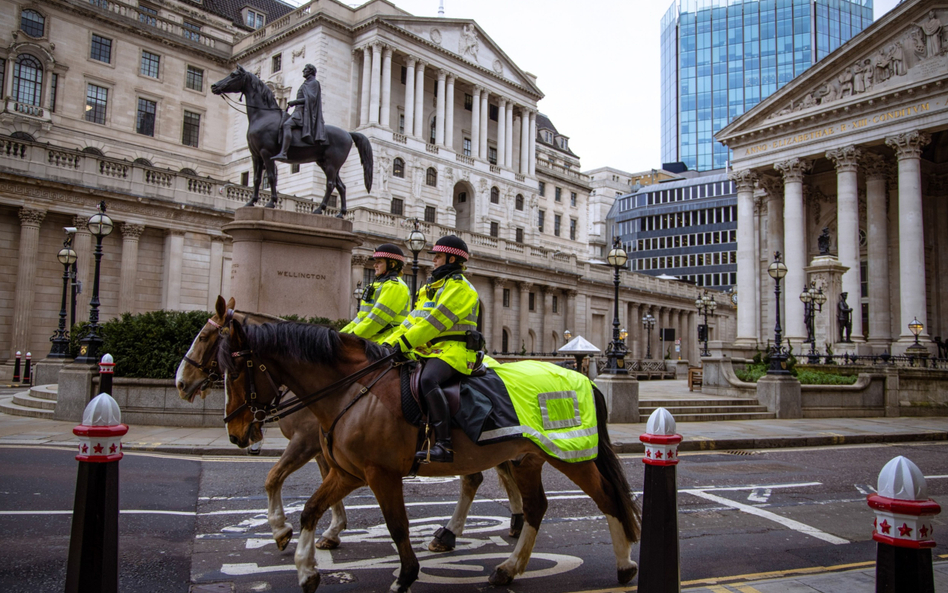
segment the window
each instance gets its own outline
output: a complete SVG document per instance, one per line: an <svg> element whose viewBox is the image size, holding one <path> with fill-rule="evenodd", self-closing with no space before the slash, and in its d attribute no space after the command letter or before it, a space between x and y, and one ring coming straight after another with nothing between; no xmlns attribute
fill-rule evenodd
<svg viewBox="0 0 948 593"><path fill-rule="evenodd" d="M540 196L545 196L545 182L539 180L538 185L538 192Z"/></svg>
<svg viewBox="0 0 948 593"><path fill-rule="evenodd" d="M499 223L497 222L491 222L490 225L490 236L495 238L499 237Z"/></svg>
<svg viewBox="0 0 948 593"><path fill-rule="evenodd" d="M51 81L50 96L49 107L51 112L55 112L56 108L56 103L58 91L58 74L54 73L51 76ZM3 72L1 67L0 70L0 80L3 80Z"/></svg>
<svg viewBox="0 0 948 593"><path fill-rule="evenodd" d="M404 85L407 83L407 67L405 66L401 66L400 71L400 83Z"/></svg>
<svg viewBox="0 0 948 593"><path fill-rule="evenodd" d="M112 40L93 34L90 55L91 59L107 63L111 63L111 58Z"/></svg>
<svg viewBox="0 0 948 593"><path fill-rule="evenodd" d="M561 202L562 189L559 187L555 187L555 193L554 191L555 201L557 202Z"/></svg>
<svg viewBox="0 0 948 593"><path fill-rule="evenodd" d="M282 68L282 54L277 54L271 57L271 70L273 73L280 72Z"/></svg>
<svg viewBox="0 0 948 593"><path fill-rule="evenodd" d="M405 117L404 113L399 113L398 120L398 129L399 133L404 134L405 132Z"/></svg>
<svg viewBox="0 0 948 593"><path fill-rule="evenodd" d="M573 208L577 206L577 193L575 192L571 192L570 199L570 204Z"/></svg>
<svg viewBox="0 0 948 593"><path fill-rule="evenodd" d="M108 96L108 89L94 84L89 83L87 87L87 93L85 119L90 122L100 124L105 124L106 119Z"/></svg>
<svg viewBox="0 0 948 593"><path fill-rule="evenodd" d="M516 210L523 211L524 209L524 198L522 194L517 194L515 200L515 206Z"/></svg>
<svg viewBox="0 0 948 593"><path fill-rule="evenodd" d="M21 12L20 27L21 31L34 38L39 38L44 36L45 26L45 17L35 10L27 9Z"/></svg>
<svg viewBox="0 0 948 593"><path fill-rule="evenodd" d="M469 111L472 111L473 103L473 99L472 95L465 93L464 98L464 108Z"/></svg>
<svg viewBox="0 0 948 593"><path fill-rule="evenodd" d="M148 136L154 136L154 131L156 112L156 101L140 98L138 100L137 118L136 129L137 133Z"/></svg>
<svg viewBox="0 0 948 593"><path fill-rule="evenodd" d="M291 166L291 174L299 173L300 171L300 164L298 163L292 163Z"/></svg>
<svg viewBox="0 0 948 593"><path fill-rule="evenodd" d="M141 56L140 69L140 75L154 78L158 78L159 72L160 56L143 49Z"/></svg>
<svg viewBox="0 0 948 593"><path fill-rule="evenodd" d="M19 103L35 106L40 106L43 78L43 70L40 61L35 57L29 54L20 54L15 63L13 77L13 99Z"/></svg>
<svg viewBox="0 0 948 593"><path fill-rule="evenodd" d="M198 68L188 65L186 73L186 88L202 92L203 92L203 83L204 73L203 69Z"/></svg>
<svg viewBox="0 0 948 593"><path fill-rule="evenodd" d="M510 306L510 289L504 287L503 292L502 301L503 307L505 307L509 308Z"/></svg>
<svg viewBox="0 0 948 593"><path fill-rule="evenodd" d="M403 209L404 203L403 199L399 198L393 198L391 201L390 213L394 215L399 215L399 216L403 214Z"/></svg>
<svg viewBox="0 0 948 593"><path fill-rule="evenodd" d="M524 241L524 229L519 227L515 229L515 241L518 243L523 243Z"/></svg>
<svg viewBox="0 0 948 593"><path fill-rule="evenodd" d="M465 203L466 201L466 192L459 192L457 197L459 203Z"/></svg>
<svg viewBox="0 0 948 593"><path fill-rule="evenodd" d="M493 121L498 121L498 117L499 109L497 105L490 104L488 107L489 119Z"/></svg>
<svg viewBox="0 0 948 593"><path fill-rule="evenodd" d="M497 165L497 151L496 147L488 147L488 161L493 165Z"/></svg>
<svg viewBox="0 0 948 593"><path fill-rule="evenodd" d="M430 124L429 144L436 144L436 116L432 116Z"/></svg>
<svg viewBox="0 0 948 593"><path fill-rule="evenodd" d="M570 229L569 231L571 240L576 240L576 233L577 223L576 219L571 218L570 221Z"/></svg>
<svg viewBox="0 0 948 593"><path fill-rule="evenodd" d="M182 143L187 146L198 147L199 143L200 125L201 115L193 112L185 111L184 116L182 136Z"/></svg>
<svg viewBox="0 0 948 593"><path fill-rule="evenodd" d="M142 5L139 5L139 21L145 25L156 26L158 12L156 9Z"/></svg>
<svg viewBox="0 0 948 593"><path fill-rule="evenodd" d="M404 160L399 157L394 159L393 164L393 176L397 178L404 178L404 167L405 165Z"/></svg>
<svg viewBox="0 0 948 593"><path fill-rule="evenodd" d="M554 236L560 236L561 224L561 214L554 214Z"/></svg>
<svg viewBox="0 0 948 593"><path fill-rule="evenodd" d="M258 29L264 26L265 22L265 15L259 12L252 10L248 9L246 14L245 23L247 26L253 29Z"/></svg>
<svg viewBox="0 0 948 593"><path fill-rule="evenodd" d="M495 204L499 204L499 189L495 186L490 189L490 199L491 203Z"/></svg>
<svg viewBox="0 0 948 593"><path fill-rule="evenodd" d="M553 294L552 299L552 313L556 314L557 312L558 314L558 296Z"/></svg>
<svg viewBox="0 0 948 593"><path fill-rule="evenodd" d="M539 210L538 213L538 229L541 233L544 231L545 211L543 210Z"/></svg>
<svg viewBox="0 0 948 593"><path fill-rule="evenodd" d="M437 222L436 218L436 208L433 206L425 206L424 215L424 222L435 223Z"/></svg>
<svg viewBox="0 0 948 593"><path fill-rule="evenodd" d="M528 294L528 307L529 311L536 311L536 295L533 291Z"/></svg>
<svg viewBox="0 0 948 593"><path fill-rule="evenodd" d="M428 167L426 174L426 185L434 187L437 187L437 170L432 167Z"/></svg>
<svg viewBox="0 0 948 593"><path fill-rule="evenodd" d="M241 179L240 184L244 186L249 186L249 173L250 172L246 171L241 173Z"/></svg>
<svg viewBox="0 0 948 593"><path fill-rule="evenodd" d="M183 21L182 24L182 34L185 38L196 42L200 42L201 38L200 33L201 29L200 25L191 22Z"/></svg>
<svg viewBox="0 0 948 593"><path fill-rule="evenodd" d="M465 156L471 156L472 149L471 140L470 138L464 138L462 145L462 151Z"/></svg>

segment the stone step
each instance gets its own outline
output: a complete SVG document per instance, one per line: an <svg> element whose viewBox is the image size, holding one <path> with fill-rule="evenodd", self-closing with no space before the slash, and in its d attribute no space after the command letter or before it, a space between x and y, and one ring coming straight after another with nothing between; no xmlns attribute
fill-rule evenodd
<svg viewBox="0 0 948 593"><path fill-rule="evenodd" d="M734 406L722 406L706 405L704 406L639 406L640 415L649 415L655 411L658 407L663 407L677 419L681 415L707 414L748 413L764 413L768 412L766 406L756 405Z"/></svg>
<svg viewBox="0 0 948 593"><path fill-rule="evenodd" d="M674 407L697 406L736 406L757 405L758 399L723 398L685 399L672 399L652 398L644 399L640 398L639 403L640 407L646 405L653 407Z"/></svg>
<svg viewBox="0 0 948 593"><path fill-rule="evenodd" d="M31 391L25 391L23 392L15 393L12 398L12 402L19 406L47 410L54 410L56 406L56 401L47 399L34 397Z"/></svg>
<svg viewBox="0 0 948 593"><path fill-rule="evenodd" d="M53 419L53 411L44 409L21 406L13 402L13 397L0 399L0 412L11 415L29 417L48 419Z"/></svg>
<svg viewBox="0 0 948 593"><path fill-rule="evenodd" d="M54 403L57 401L58 393L58 384L47 384L49 385L32 386L29 391L31 397L35 398L53 401Z"/></svg>
<svg viewBox="0 0 948 593"><path fill-rule="evenodd" d="M673 415L677 423L688 422L711 422L741 420L769 420L776 419L776 414L769 412L748 412L744 413L725 413L703 414L691 414Z"/></svg>

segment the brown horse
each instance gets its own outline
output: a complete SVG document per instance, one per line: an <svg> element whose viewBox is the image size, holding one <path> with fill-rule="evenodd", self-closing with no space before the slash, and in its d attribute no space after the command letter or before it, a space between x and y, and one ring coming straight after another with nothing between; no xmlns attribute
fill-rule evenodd
<svg viewBox="0 0 948 593"><path fill-rule="evenodd" d="M419 430L407 422L401 412L399 372L392 372L391 356L386 348L323 326L289 323L246 326L231 320L230 330L219 337L218 362L224 373L228 401L255 409L266 408L276 396L274 385L284 385L303 397L321 425L322 444L331 470L304 507L295 559L299 583L305 593L315 592L320 580L315 561L314 528L325 511L357 488L368 485L374 493L400 557L400 572L390 590L404 593L417 578L420 566L409 541L409 524L403 496L402 478L410 473ZM445 476L480 472L508 460L516 460L512 473L523 498L525 524L511 557L495 568L488 581L493 585L506 585L526 569L547 504L541 480L542 465L549 462L589 495L606 517L612 539L619 583L628 583L638 570L631 558L631 546L639 538L640 516L619 461L607 436L605 400L596 392L596 409L599 444L597 459L569 464L549 455L527 438L477 446L460 429L454 429L455 461L450 464L427 464L420 467L419 476ZM332 438L332 449L326 435Z"/></svg>
<svg viewBox="0 0 948 593"><path fill-rule="evenodd" d="M292 525L287 523L282 500L282 487L287 478L315 458L324 480L329 470L321 451L320 440L320 427L316 416L305 409L279 419L279 428L289 443L278 461L268 473L265 484L268 501L268 520L276 545L283 551L289 543L293 533ZM219 335L232 317L245 325L284 322L281 318L264 314L235 311L233 297L226 304L220 295L215 306L215 312L193 341L191 347L179 364L176 374L176 383L181 399L191 402L199 392L202 398L206 397L215 378L219 377L216 358ZM483 477L480 472L461 477L461 495L452 517L442 530L437 532L428 547L431 552L447 552L454 549L456 538L462 535L466 519ZM499 477L508 494L511 510L510 537L519 537L523 522L522 502L508 463L504 462L496 468ZM231 442L243 448L262 439L261 423L254 421L253 413L237 414L228 424ZM347 521L344 506L341 501L331 506L332 521L314 546L320 549L335 549L340 543L340 532L346 528ZM225 415L231 414L237 406L228 400L225 407Z"/></svg>

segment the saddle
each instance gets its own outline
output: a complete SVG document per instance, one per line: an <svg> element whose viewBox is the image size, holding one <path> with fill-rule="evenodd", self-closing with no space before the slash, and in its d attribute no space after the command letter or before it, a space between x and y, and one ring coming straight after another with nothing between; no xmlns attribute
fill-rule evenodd
<svg viewBox="0 0 948 593"><path fill-rule="evenodd" d="M408 365L403 365L401 373L402 411L407 421L416 426L423 426L426 414L422 409L422 403L420 383L420 377L424 367L424 361L420 360ZM456 415L460 407L460 376L441 386L448 403L451 417Z"/></svg>

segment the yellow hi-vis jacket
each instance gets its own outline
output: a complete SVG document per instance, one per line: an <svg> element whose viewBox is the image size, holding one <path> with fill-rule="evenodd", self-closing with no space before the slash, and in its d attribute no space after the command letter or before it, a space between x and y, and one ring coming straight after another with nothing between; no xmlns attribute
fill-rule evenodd
<svg viewBox="0 0 948 593"><path fill-rule="evenodd" d="M340 331L344 333L350 333L377 343L382 343L397 329L406 317L409 310L410 300L410 291L404 281L399 276L387 276L376 280L364 291L359 310L356 317Z"/></svg>
<svg viewBox="0 0 948 593"><path fill-rule="evenodd" d="M476 352L467 348L465 341L437 341L433 344L428 343L437 338L452 336L464 338L468 330L476 330L479 308L478 293L470 282L459 272L420 287L417 296L417 305L400 326L385 342L413 355L428 358L439 358L461 373L470 374L476 362Z"/></svg>

